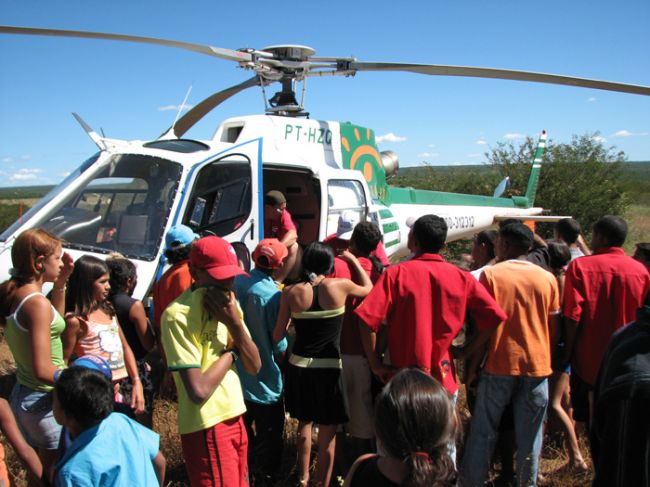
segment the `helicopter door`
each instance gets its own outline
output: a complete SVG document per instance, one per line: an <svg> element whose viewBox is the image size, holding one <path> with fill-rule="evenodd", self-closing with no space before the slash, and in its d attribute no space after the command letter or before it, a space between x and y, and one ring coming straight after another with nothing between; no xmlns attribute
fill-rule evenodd
<svg viewBox="0 0 650 487"><path fill-rule="evenodd" d="M359 181L353 180L333 179L328 181L327 193L328 195L328 203L327 224L325 238L336 233L340 215L345 211L351 211L358 214L359 221L365 221L368 207L363 186Z"/></svg>
<svg viewBox="0 0 650 487"><path fill-rule="evenodd" d="M253 176L257 171L257 164L253 165L251 156L239 153L223 156L202 166L193 181L189 201L182 219L183 223L201 235L214 235L222 237L233 245L243 264L249 262L248 249L254 247L258 238L259 205L257 200L258 190L257 178Z"/></svg>

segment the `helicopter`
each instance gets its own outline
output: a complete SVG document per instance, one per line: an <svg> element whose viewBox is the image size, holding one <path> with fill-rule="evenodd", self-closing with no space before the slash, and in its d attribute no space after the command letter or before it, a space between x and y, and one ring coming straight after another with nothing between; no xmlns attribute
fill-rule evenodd
<svg viewBox="0 0 650 487"><path fill-rule="evenodd" d="M545 131L539 136L525 196L500 197L506 184L505 179L492 196L470 195L390 186L389 181L399 170L399 159L393 151L379 152L373 130L350 122L324 121L311 118L304 105L306 82L310 77L339 76L352 77L361 72L405 71L424 75L490 78L559 84L650 96L650 87L558 75L490 68L360 61L352 57L317 57L314 48L298 45L277 45L259 49L231 49L156 38L107 33L8 26L0 26L0 35L38 35L136 42L183 49L234 63L254 76L212 95L188 110L154 140L120 140L98 135L78 114L73 115L99 149L0 235L0 268L5 275L11 266L10 250L15 237L28 228L41 227L63 239L65 249L75 258L88 253L101 257L117 251L137 263L139 279L133 297L143 300L165 268L164 236L172 225L183 223L200 235L215 234L229 241L246 267L250 266L250 253L264 236L264 194L271 189L282 191L298 229L298 241L302 246L335 233L340 215L345 211L357 212L360 220L373 221L381 230L387 255L395 261L407 255L408 219L431 213L444 217L448 227L448 241L466 238L507 218L540 220L557 218L542 215L543 208L533 206L547 137ZM265 102L264 114L240 116L223 120L210 140L185 139L185 134L204 116L235 95L255 86L263 91ZM267 99L266 89L278 82L281 89ZM302 84L302 99L297 98L298 85Z"/></svg>

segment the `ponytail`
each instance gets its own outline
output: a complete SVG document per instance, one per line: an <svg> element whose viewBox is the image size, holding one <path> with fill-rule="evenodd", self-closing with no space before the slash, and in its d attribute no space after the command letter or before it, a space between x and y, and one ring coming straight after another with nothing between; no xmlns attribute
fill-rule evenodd
<svg viewBox="0 0 650 487"><path fill-rule="evenodd" d="M435 449L433 452L411 452L404 460L407 472L405 477L400 485L404 487L444 487L455 484L456 472L452 459L449 454L448 447L444 444Z"/></svg>
<svg viewBox="0 0 650 487"><path fill-rule="evenodd" d="M0 326L6 326L6 318L9 316L16 292L19 286L18 282L13 278L12 278L0 284Z"/></svg>
<svg viewBox="0 0 650 487"><path fill-rule="evenodd" d="M370 254L369 257L368 257L372 264L372 273L377 277L382 274L385 269L385 268L383 264L379 258L374 255Z"/></svg>

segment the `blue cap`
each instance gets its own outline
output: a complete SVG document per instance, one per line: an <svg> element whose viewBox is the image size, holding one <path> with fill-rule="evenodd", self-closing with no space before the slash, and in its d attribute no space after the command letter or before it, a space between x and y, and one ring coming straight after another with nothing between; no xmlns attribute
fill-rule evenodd
<svg viewBox="0 0 650 487"><path fill-rule="evenodd" d="M200 237L194 231L185 225L179 224L180 225L173 226L166 235L165 240L166 246L166 250L176 249L182 247L191 243Z"/></svg>
<svg viewBox="0 0 650 487"><path fill-rule="evenodd" d="M112 380L112 372L110 366L108 362L102 358L95 355L89 354L78 358L72 364L73 367L83 367L88 369L95 370L100 372L104 375L110 380Z"/></svg>

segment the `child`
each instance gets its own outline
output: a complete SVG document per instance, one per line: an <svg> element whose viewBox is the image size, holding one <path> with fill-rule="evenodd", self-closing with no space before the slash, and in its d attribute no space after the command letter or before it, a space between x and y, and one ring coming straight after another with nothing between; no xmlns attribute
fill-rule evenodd
<svg viewBox="0 0 650 487"><path fill-rule="evenodd" d="M448 445L455 431L456 421L455 413L447 392L443 386L433 378L417 369L403 369L386 385L377 400L375 410L375 424L378 448L382 455L369 454L361 456L351 468L345 482L345 486L356 487L369 485L378 486L438 487L455 485L455 468L449 453Z"/></svg>
<svg viewBox="0 0 650 487"><path fill-rule="evenodd" d="M73 366L61 373L54 390L54 414L58 422L68 430L73 441L55 468L55 484L59 486L125 486L136 485L145 487L163 485L164 480L165 458L159 450L159 435L118 413L113 413L113 393L110 380L99 371L79 366Z"/></svg>
<svg viewBox="0 0 650 487"><path fill-rule="evenodd" d="M78 356L90 354L100 356L110 364L115 387L116 399L120 403L119 381L128 375L134 383L130 403L136 414L142 414L144 410L144 396L135 358L117 322L114 308L108 300L110 287L109 282L109 271L105 262L93 256L85 255L78 259L68 282L69 289L66 298L66 327L62 336L64 353L64 357L67 363L73 352Z"/></svg>
<svg viewBox="0 0 650 487"><path fill-rule="evenodd" d="M37 450L45 471L48 472L55 461L61 429L54 419L52 412L52 392L55 377L65 366L60 335L65 327L63 318L66 280L72 271L72 258L63 252L60 240L46 231L39 229L30 229L18 236L11 249L12 261L11 278L0 285L0 321L5 327L5 337L15 359L17 370L17 382L11 394L10 404L22 434L30 445ZM43 295L44 283L54 283L51 302Z"/></svg>
<svg viewBox="0 0 650 487"><path fill-rule="evenodd" d="M137 418L141 423L148 427L152 427L153 389L151 378L150 367L146 360L148 352L154 347L155 339L142 302L131 297L137 282L137 273L135 264L125 257L112 257L106 260L110 273L110 288L109 299L114 308L121 329L134 354L141 383L143 387L145 403L145 414ZM129 377L122 379L120 386L120 391L123 395L126 402L130 402L133 385Z"/></svg>

